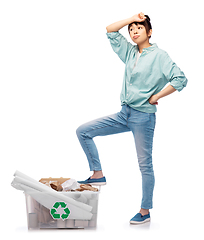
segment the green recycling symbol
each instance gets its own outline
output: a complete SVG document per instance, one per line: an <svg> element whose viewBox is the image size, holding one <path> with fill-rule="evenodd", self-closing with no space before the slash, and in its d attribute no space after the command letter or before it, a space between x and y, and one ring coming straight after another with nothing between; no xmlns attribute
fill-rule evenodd
<svg viewBox="0 0 204 240"><path fill-rule="evenodd" d="M52 210L51 208L50 213L54 219L59 219L61 218L63 220L67 219L70 213L70 210L68 208L66 203L62 202L55 202L55 205L54 203ZM57 213L57 209L59 208L60 205L62 210L63 208L64 213L60 214L61 213Z"/></svg>

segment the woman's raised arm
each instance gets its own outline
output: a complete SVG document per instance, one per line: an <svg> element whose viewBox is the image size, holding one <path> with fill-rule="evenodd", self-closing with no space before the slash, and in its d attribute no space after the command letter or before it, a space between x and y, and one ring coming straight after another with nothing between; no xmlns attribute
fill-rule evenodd
<svg viewBox="0 0 204 240"><path fill-rule="evenodd" d="M112 24L106 27L107 32L116 32L118 31L125 26L128 25L133 22L141 22L145 21L146 17L145 17L144 13L141 13L137 14L133 16L130 18L119 21Z"/></svg>

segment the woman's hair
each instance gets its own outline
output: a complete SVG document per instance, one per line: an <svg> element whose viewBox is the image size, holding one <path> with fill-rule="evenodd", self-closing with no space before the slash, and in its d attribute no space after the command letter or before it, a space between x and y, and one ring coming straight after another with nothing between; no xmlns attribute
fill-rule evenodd
<svg viewBox="0 0 204 240"><path fill-rule="evenodd" d="M132 22L132 23L128 25L128 31L130 34L130 28L132 25L133 24L137 25L138 24L143 25L145 27L147 35L149 32L151 28L152 30L152 27L149 16L147 15L145 15L146 18L144 22ZM148 37L151 38L151 37L152 36Z"/></svg>

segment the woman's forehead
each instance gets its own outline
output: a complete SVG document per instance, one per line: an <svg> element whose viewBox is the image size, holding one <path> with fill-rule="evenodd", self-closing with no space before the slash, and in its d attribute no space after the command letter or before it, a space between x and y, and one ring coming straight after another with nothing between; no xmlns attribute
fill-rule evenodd
<svg viewBox="0 0 204 240"><path fill-rule="evenodd" d="M137 22L134 23L132 23L130 27L134 27L132 26L137 27L135 26L139 27L137 26L142 26L144 25Z"/></svg>

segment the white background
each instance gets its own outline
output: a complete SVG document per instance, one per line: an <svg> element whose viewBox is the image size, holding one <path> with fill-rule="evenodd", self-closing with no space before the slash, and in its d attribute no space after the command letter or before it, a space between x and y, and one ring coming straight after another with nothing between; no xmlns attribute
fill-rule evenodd
<svg viewBox="0 0 204 240"><path fill-rule="evenodd" d="M180 0L165 1L161 0L131 1L105 0L101 1L87 0L70 1L18 0L2 0L0 4L0 111L0 148L1 170L1 199L1 227L7 236L24 239L33 239L49 237L51 239L70 237L74 239L85 239L111 237L147 238L180 239L186 237L197 239L203 239L203 166L203 97L203 5L201 0L188 1ZM129 220L140 210L141 194L141 176L139 171L133 138L131 133L95 138L108 185L102 188L99 201L98 218L98 228L92 231L82 230L27 231L25 203L24 195L10 186L14 172L18 170L38 180L42 177L70 177L80 180L86 179L91 175L86 158L80 146L75 133L76 128L83 123L93 119L114 113L120 110L120 95L124 70L124 65L112 50L106 35L106 26L116 21L129 17L141 11L150 16L153 28L151 42L168 52L170 56L184 72L189 81L187 86L181 93L177 92L159 101L153 153L156 182L154 194L154 207L151 212L152 222L141 226L129 226ZM126 27L120 31L130 40Z"/></svg>

